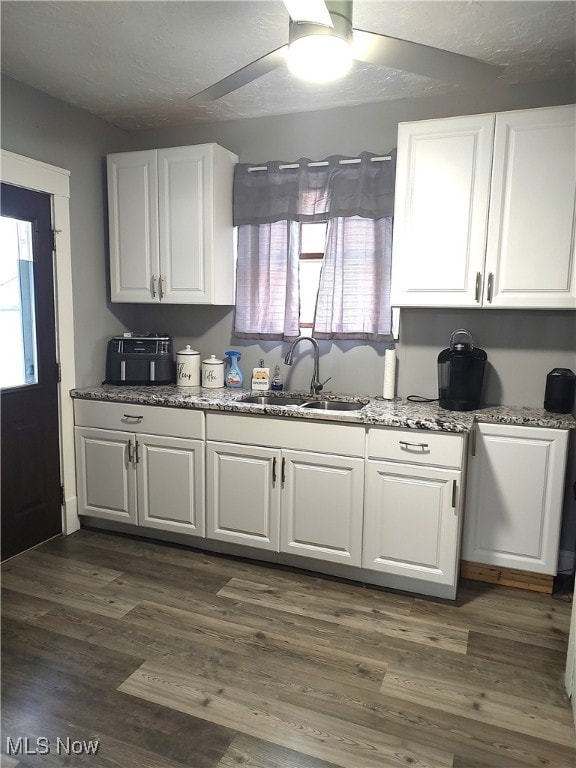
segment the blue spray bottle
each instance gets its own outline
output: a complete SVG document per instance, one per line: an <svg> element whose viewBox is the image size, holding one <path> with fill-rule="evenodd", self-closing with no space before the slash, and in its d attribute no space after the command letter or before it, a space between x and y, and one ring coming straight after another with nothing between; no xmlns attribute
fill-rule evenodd
<svg viewBox="0 0 576 768"><path fill-rule="evenodd" d="M238 388L242 387L243 381L243 377L238 365L238 361L241 357L241 353L233 350L229 350L224 354L231 359L231 363L230 367L228 370L225 377L225 383L227 387L234 388Z"/></svg>

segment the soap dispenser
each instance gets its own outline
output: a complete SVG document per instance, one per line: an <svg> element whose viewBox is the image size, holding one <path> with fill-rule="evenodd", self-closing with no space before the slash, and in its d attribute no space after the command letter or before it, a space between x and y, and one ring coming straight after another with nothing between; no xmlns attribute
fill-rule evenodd
<svg viewBox="0 0 576 768"><path fill-rule="evenodd" d="M242 387L243 381L243 377L238 365L238 362L241 357L241 353L233 350L230 350L225 353L227 357L229 357L231 361L231 365L226 374L225 381L227 387L232 388L238 388Z"/></svg>

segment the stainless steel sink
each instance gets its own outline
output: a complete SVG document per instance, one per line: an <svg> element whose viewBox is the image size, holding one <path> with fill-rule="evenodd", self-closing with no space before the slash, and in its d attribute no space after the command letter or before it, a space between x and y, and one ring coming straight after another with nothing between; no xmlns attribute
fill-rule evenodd
<svg viewBox="0 0 576 768"><path fill-rule="evenodd" d="M291 405L301 405L307 402L307 398L302 396L296 396L292 397L288 396L284 397L273 395L260 395L256 396L249 396L238 402L265 405L286 406Z"/></svg>
<svg viewBox="0 0 576 768"><path fill-rule="evenodd" d="M325 400L319 400L317 401L305 402L301 408L310 409L324 410L345 411L353 411L362 409L366 405L368 401L347 401Z"/></svg>

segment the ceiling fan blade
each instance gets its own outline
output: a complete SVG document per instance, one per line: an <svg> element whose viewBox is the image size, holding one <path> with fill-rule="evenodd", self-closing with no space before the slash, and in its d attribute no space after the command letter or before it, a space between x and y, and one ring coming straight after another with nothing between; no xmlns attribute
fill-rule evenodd
<svg viewBox="0 0 576 768"><path fill-rule="evenodd" d="M505 70L504 66L487 63L474 58L421 44L361 30L353 29L353 48L354 56L357 60L418 74L442 81L458 83L474 83L490 82Z"/></svg>
<svg viewBox="0 0 576 768"><path fill-rule="evenodd" d="M284 0L284 4L293 22L304 22L321 24L332 28L333 24L328 9L324 0Z"/></svg>
<svg viewBox="0 0 576 768"><path fill-rule="evenodd" d="M201 101L214 101L242 87L277 68L286 62L286 54L288 46L284 45L268 53L205 89L191 96L188 100Z"/></svg>

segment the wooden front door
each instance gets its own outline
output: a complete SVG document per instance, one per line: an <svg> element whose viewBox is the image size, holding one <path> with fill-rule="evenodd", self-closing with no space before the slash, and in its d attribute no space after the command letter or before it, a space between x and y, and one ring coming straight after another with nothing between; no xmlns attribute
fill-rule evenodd
<svg viewBox="0 0 576 768"><path fill-rule="evenodd" d="M0 257L0 316L2 320L2 344L0 373L2 503L1 520L1 556L4 560L62 532L62 507L59 450L58 390L51 221L51 198L47 194L1 184Z"/></svg>

